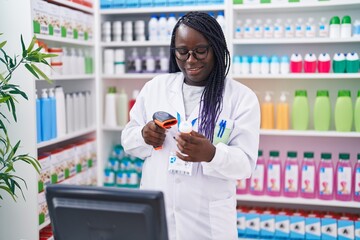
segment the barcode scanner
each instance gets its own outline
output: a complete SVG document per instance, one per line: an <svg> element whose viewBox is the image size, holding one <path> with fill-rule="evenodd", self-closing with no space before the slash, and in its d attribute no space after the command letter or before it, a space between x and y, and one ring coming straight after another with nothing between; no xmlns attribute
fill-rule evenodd
<svg viewBox="0 0 360 240"><path fill-rule="evenodd" d="M166 112L162 111L158 111L153 114L153 120L157 126L162 127L160 128L168 129L170 128L178 122L176 118L170 114ZM153 148L156 150L158 150L162 149L162 146L158 146Z"/></svg>

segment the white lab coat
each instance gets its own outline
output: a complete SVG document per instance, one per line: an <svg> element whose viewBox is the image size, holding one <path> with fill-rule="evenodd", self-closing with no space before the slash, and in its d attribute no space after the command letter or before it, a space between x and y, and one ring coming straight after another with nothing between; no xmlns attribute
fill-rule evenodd
<svg viewBox="0 0 360 240"><path fill-rule="evenodd" d="M184 77L182 73L160 75L146 83L138 96L130 114L130 120L122 133L122 143L126 152L135 156L145 159L142 176L141 185L142 189L160 190L164 192L169 236L170 240L228 240L237 239L236 215L236 179L249 178L256 164L259 136L260 116L259 105L256 95L244 85L231 79L227 78L223 100L223 109L219 117L219 121L226 119L231 130L228 141L224 143L217 143L215 156L210 163L202 162L193 164L192 176L181 175L168 172L168 160L170 152L177 151L176 142L173 137L178 132L178 127L174 126L168 130L162 150L155 150L144 142L141 131L145 124L152 120L153 113L157 111L165 111L176 117L178 112L183 120L185 115L182 87ZM191 114L188 120L192 120L198 117L199 106L197 106ZM193 130L197 131L198 127L196 123Z"/></svg>

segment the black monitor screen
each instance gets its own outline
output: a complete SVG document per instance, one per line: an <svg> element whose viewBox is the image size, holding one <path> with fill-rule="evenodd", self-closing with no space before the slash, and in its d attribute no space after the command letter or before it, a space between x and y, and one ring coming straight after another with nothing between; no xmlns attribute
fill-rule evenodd
<svg viewBox="0 0 360 240"><path fill-rule="evenodd" d="M67 185L48 185L46 188L46 197L49 210L50 218L54 234L55 240L167 240L168 238L163 193L159 191L152 191L132 189L127 189L85 186Z"/></svg>

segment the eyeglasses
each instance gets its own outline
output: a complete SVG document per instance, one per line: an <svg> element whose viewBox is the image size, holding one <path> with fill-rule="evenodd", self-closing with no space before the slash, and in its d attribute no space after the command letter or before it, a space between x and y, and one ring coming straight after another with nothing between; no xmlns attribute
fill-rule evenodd
<svg viewBox="0 0 360 240"><path fill-rule="evenodd" d="M189 50L185 48L172 48L175 52L175 57L179 60L184 62L188 60L190 56L190 54L196 59L200 61L205 59L207 57L209 50L209 48L212 46L210 45L206 46L203 46L197 47L191 50Z"/></svg>

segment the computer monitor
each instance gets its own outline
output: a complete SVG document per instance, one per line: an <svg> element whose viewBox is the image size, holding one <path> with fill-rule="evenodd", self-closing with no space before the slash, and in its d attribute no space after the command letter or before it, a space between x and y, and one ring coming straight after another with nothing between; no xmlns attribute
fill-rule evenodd
<svg viewBox="0 0 360 240"><path fill-rule="evenodd" d="M56 240L168 240L168 236L163 193L159 191L153 191L133 189L128 189L101 187L69 185L57 185L48 185L45 190L52 228Z"/></svg>

